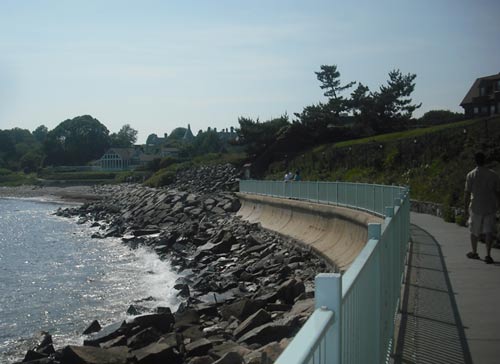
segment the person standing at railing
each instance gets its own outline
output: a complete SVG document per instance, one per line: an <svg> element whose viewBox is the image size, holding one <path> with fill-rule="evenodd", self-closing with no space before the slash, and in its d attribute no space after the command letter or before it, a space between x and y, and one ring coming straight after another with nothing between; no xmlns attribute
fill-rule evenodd
<svg viewBox="0 0 500 364"><path fill-rule="evenodd" d="M474 156L477 167L467 174L465 188L465 207L469 212L469 218L468 222L471 235L470 235L472 251L466 254L469 259L480 259L477 250L478 241L480 236L484 233L486 246L486 255L484 260L488 265L494 262L491 256L491 250L496 222L496 213L500 205L500 178L497 173L485 167L486 156L483 153L479 152Z"/></svg>
<svg viewBox="0 0 500 364"><path fill-rule="evenodd" d="M295 174L293 178L294 181L301 181L302 179L300 174L300 170L296 170Z"/></svg>
<svg viewBox="0 0 500 364"><path fill-rule="evenodd" d="M285 180L283 181L288 182L293 180L293 175L291 171L289 171L285 174L284 179Z"/></svg>

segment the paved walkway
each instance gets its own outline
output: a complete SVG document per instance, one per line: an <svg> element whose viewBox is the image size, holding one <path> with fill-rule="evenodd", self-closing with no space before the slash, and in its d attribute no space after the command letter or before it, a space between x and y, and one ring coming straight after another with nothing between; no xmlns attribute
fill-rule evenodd
<svg viewBox="0 0 500 364"><path fill-rule="evenodd" d="M396 353L394 361L398 363L500 363L500 251L493 248L492 257L497 263L488 266L484 261L466 259L465 255L470 249L469 234L467 229L454 224L446 223L442 219L428 215L411 213L411 233L413 242L408 263L408 272L403 294L400 333L396 343ZM480 243L478 253L483 259L485 254L485 245Z"/></svg>

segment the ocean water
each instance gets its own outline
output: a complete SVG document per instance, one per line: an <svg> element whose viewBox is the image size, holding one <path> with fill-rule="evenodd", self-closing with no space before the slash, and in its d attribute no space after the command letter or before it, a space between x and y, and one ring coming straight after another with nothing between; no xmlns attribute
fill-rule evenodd
<svg viewBox="0 0 500 364"><path fill-rule="evenodd" d="M46 202L18 199L0 199L0 363L7 363L21 359L33 343L33 338L41 329L52 334L56 348L69 344L82 344L81 332L96 318L102 325L126 318L126 311L130 304L151 296L155 300L136 303L143 306L167 306L175 309L178 304L173 287L176 276L168 262L159 260L156 254L141 248L133 251L121 244L118 238L90 239L93 229L87 225L78 225L75 220L59 217L52 215L60 205Z"/></svg>

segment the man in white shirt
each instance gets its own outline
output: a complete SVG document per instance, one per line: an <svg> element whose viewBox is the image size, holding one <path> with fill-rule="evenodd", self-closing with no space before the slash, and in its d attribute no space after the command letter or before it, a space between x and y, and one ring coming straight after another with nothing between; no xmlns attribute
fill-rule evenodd
<svg viewBox="0 0 500 364"><path fill-rule="evenodd" d="M473 259L479 259L477 252L478 239L481 234L485 235L486 250L487 254L484 261L488 264L494 263L491 254L491 250L496 222L496 213L500 204L500 179L497 173L485 167L485 155L479 152L474 155L477 167L467 174L465 188L465 207L469 209L469 226L471 234L471 241L472 251L467 254L467 257Z"/></svg>

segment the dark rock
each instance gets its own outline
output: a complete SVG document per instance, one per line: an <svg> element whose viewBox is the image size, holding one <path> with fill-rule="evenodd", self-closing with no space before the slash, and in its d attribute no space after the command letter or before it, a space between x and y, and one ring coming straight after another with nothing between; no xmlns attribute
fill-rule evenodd
<svg viewBox="0 0 500 364"><path fill-rule="evenodd" d="M212 364L243 364L245 363L243 358L239 353L235 352L229 352L225 354L220 358Z"/></svg>
<svg viewBox="0 0 500 364"><path fill-rule="evenodd" d="M75 346L71 345L65 347L62 351L60 360L61 364L127 364L128 350L126 347L117 347L106 349L88 346Z"/></svg>
<svg viewBox="0 0 500 364"><path fill-rule="evenodd" d="M266 305L266 310L271 311L289 311L292 307L291 305L275 303L270 303Z"/></svg>
<svg viewBox="0 0 500 364"><path fill-rule="evenodd" d="M96 320L95 320L83 331L83 335L87 335L92 333L97 332L101 330L101 327L98 321Z"/></svg>
<svg viewBox="0 0 500 364"><path fill-rule="evenodd" d="M241 204L239 200L238 199L234 199L230 202L229 202L223 206L223 209L227 212L236 212L241 208Z"/></svg>
<svg viewBox="0 0 500 364"><path fill-rule="evenodd" d="M289 313L291 315L296 315L309 316L314 310L314 301L313 297L308 299L299 301L295 303Z"/></svg>
<svg viewBox="0 0 500 364"><path fill-rule="evenodd" d="M38 350L43 347L45 347L51 344L53 344L52 336L47 332L43 331L39 332L38 343L36 347L36 350Z"/></svg>
<svg viewBox="0 0 500 364"><path fill-rule="evenodd" d="M265 357L268 363L274 363L285 349L287 344L288 344L288 339L284 339L280 341L282 342L273 342L266 345L260 348L259 348L257 352L259 353L261 358Z"/></svg>
<svg viewBox="0 0 500 364"><path fill-rule="evenodd" d="M292 330L287 326L282 325L272 322L268 323L253 329L241 337L238 341L240 343L245 343L249 345L257 343L257 344L264 345L273 341L280 340L283 338L288 337L292 334Z"/></svg>
<svg viewBox="0 0 500 364"><path fill-rule="evenodd" d="M28 350L24 357L23 362L27 362L34 361L39 359L43 359L48 357L48 354L41 353L37 351L32 350Z"/></svg>
<svg viewBox="0 0 500 364"><path fill-rule="evenodd" d="M231 251L231 249L232 245L237 243L237 241L235 237L229 232L225 233L221 241L216 243L210 242L206 243L206 244L199 247L198 250L200 252L205 251L209 251L215 254L222 253L227 253Z"/></svg>
<svg viewBox="0 0 500 364"><path fill-rule="evenodd" d="M277 292L278 297L288 304L293 304L295 297L296 297L305 292L305 287L303 282L293 279L289 279L281 284Z"/></svg>
<svg viewBox="0 0 500 364"><path fill-rule="evenodd" d="M127 338L124 334L113 339L99 344L100 347L104 349L105 349L118 346L126 346L127 344Z"/></svg>
<svg viewBox="0 0 500 364"><path fill-rule="evenodd" d="M182 331L182 335L184 338L188 338L194 340L200 339L204 336L202 331L201 330L199 325L194 325L186 328Z"/></svg>
<svg viewBox="0 0 500 364"><path fill-rule="evenodd" d="M215 214L224 214L225 212L225 210L217 206L214 207L210 210Z"/></svg>
<svg viewBox="0 0 500 364"><path fill-rule="evenodd" d="M240 337L251 330L257 327L265 324L272 321L271 315L266 311L263 308L258 311L250 316L244 321L235 329L233 334L236 338Z"/></svg>
<svg viewBox="0 0 500 364"><path fill-rule="evenodd" d="M49 344L45 346L37 349L37 352L44 354L50 355L55 353L55 350L53 344Z"/></svg>
<svg viewBox="0 0 500 364"><path fill-rule="evenodd" d="M169 307L165 307L159 306L155 308L154 312L158 314L170 314L172 313L170 308Z"/></svg>
<svg viewBox="0 0 500 364"><path fill-rule="evenodd" d="M159 341L137 350L131 352L130 355L136 359L138 364L148 364L167 363L178 364L182 363L182 356L177 349L177 345L173 345L168 342L163 342Z"/></svg>
<svg viewBox="0 0 500 364"><path fill-rule="evenodd" d="M98 332L90 335L88 339L84 340L84 346L97 346L101 343L109 341L123 334L125 330L126 326L125 321L121 321L123 322L118 322L107 326L103 328Z"/></svg>
<svg viewBox="0 0 500 364"><path fill-rule="evenodd" d="M127 341L127 345L130 349L134 350L148 345L154 342L158 341L161 335L154 327L149 327L145 329L130 337Z"/></svg>
<svg viewBox="0 0 500 364"><path fill-rule="evenodd" d="M142 314L147 311L147 308L143 306L137 305L130 305L126 311L127 315L136 316Z"/></svg>
<svg viewBox="0 0 500 364"><path fill-rule="evenodd" d="M17 362L13 364L22 364L20 363L27 364L59 364L59 362L50 357L45 357L47 358L43 358L27 361L29 362Z"/></svg>
<svg viewBox="0 0 500 364"><path fill-rule="evenodd" d="M188 285L186 284L178 284L174 286L174 288L179 290L179 293L178 291L177 296L186 298L190 296L190 290Z"/></svg>
<svg viewBox="0 0 500 364"><path fill-rule="evenodd" d="M182 312L177 312L175 315L175 322L174 326L175 328L179 328L188 327L193 324L197 324L200 322L200 318L199 314L196 310L192 309L187 309Z"/></svg>
<svg viewBox="0 0 500 364"><path fill-rule="evenodd" d="M202 303L201 304L193 305L195 306L193 308L197 311L199 315L204 315L213 317L214 316L218 315L217 305L215 304L206 303Z"/></svg>
<svg viewBox="0 0 500 364"><path fill-rule="evenodd" d="M221 343L217 345L213 345L215 346L210 350L210 354L214 357L218 359L219 359L229 352L235 352L242 356L244 356L250 353L252 351L247 348L233 341L229 340L226 340Z"/></svg>
<svg viewBox="0 0 500 364"><path fill-rule="evenodd" d="M135 317L130 323L130 325L135 325L139 326L144 329L144 328L153 327L161 333L165 333L170 332L175 321L174 316L168 313L163 314L151 314L139 316Z"/></svg>
<svg viewBox="0 0 500 364"><path fill-rule="evenodd" d="M246 299L242 299L235 302L231 304L225 305L220 308L221 315L223 319L228 320L232 315L240 320L245 320L249 316L253 314L263 307L262 302L254 301Z"/></svg>
<svg viewBox="0 0 500 364"><path fill-rule="evenodd" d="M211 356L206 355L202 356L191 358L187 364L213 364L214 361L215 360L210 357Z"/></svg>
<svg viewBox="0 0 500 364"><path fill-rule="evenodd" d="M189 357L206 355L208 352L213 346L212 342L204 338L195 341L185 346L187 355Z"/></svg>

